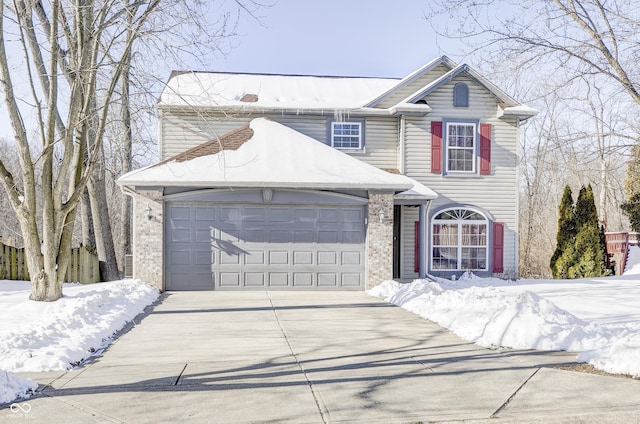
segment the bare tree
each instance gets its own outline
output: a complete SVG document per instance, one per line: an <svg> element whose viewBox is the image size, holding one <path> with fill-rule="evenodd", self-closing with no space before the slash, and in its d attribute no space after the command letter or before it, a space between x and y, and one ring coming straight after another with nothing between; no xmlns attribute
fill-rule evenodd
<svg viewBox="0 0 640 424"><path fill-rule="evenodd" d="M154 112L157 96L172 66L185 67L185 60L190 62L186 67L209 65L216 58L224 54L229 41L235 36L240 17L247 16L251 19L259 19L255 13L265 6L251 0L210 1L194 0L187 2L173 0L162 2L150 17L150 23L138 37L129 55L123 58L124 69L112 103L112 124L107 129L106 141L88 185L91 204L91 214L84 219L93 222L96 249L100 260L101 274L107 280L117 278L123 270L122 258L130 251L130 199L122 194L113 181L122 174L132 169L133 144L148 145L140 140L146 140L150 137L141 134L140 124L147 127L153 127L148 112Z"/></svg>
<svg viewBox="0 0 640 424"><path fill-rule="evenodd" d="M489 0L481 2L474 0L437 0L431 3L431 11L427 18L439 33L447 37L466 40L476 51L483 53L478 56L508 68L510 63L535 71L535 77L539 82L541 74L553 75L555 80L562 73L565 82L584 75L598 75L612 85L625 92L632 101L640 106L640 72L637 66L637 59L640 55L640 3L634 0L535 0L527 1Z"/></svg>
<svg viewBox="0 0 640 424"><path fill-rule="evenodd" d="M32 283L31 300L52 301L61 297L63 279L68 264L76 210L100 152L111 100L123 70L123 60L152 12L157 7L159 0L127 2L119 1L61 0L41 1L15 0L11 6L0 0L0 85L12 128L19 157L20 171L16 176L0 160L0 179L18 219L23 237L28 267ZM24 57L23 67L18 67L11 59L17 55L8 53L9 49L20 49ZM133 31L126 31L127 14L132 14ZM42 200L41 208L36 203L38 178ZM32 138L39 140L38 149L32 149L30 142ZM12 33L16 34L16 44L5 37ZM25 83L27 88L24 92L15 89ZM36 166L40 166L41 174L36 176ZM119 55L114 50L116 45L119 49Z"/></svg>
<svg viewBox="0 0 640 424"><path fill-rule="evenodd" d="M524 276L544 276L548 271L546 264L553 251L557 219L557 205L567 183L574 189L591 184L599 201L600 218L609 230L621 229L627 222L620 212L624 162L631 146L637 142L639 133L632 123L640 108L640 68L636 65L640 52L640 4L634 0L536 0L523 2L514 0L434 0L430 5L429 21L441 36L463 40L467 47L466 54L496 81L508 88L522 100L541 111L540 115L524 126L521 139L520 270Z"/></svg>

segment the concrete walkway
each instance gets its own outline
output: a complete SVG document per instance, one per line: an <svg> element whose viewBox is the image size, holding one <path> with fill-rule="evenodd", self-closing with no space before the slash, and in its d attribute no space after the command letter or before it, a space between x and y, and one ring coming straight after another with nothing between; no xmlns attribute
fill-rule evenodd
<svg viewBox="0 0 640 424"><path fill-rule="evenodd" d="M0 423L9 418L25 418L41 423L244 423L267 422L315 423L336 422L386 423L423 422L583 422L640 423L640 381L559 370L553 366L573 363L575 354L490 350L465 342L433 323L360 292L178 292L166 294L158 305L96 360L74 371L20 375L38 380L43 386L39 395L22 403L23 410L0 409Z"/></svg>

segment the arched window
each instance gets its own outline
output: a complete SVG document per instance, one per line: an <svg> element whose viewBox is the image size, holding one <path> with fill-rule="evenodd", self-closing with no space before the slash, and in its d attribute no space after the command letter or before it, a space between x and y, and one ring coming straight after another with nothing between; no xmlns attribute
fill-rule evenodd
<svg viewBox="0 0 640 424"><path fill-rule="evenodd" d="M454 85L454 91L454 100L453 98L454 107L469 107L469 93L467 84L461 82Z"/></svg>
<svg viewBox="0 0 640 424"><path fill-rule="evenodd" d="M432 227L432 270L477 270L482 271L488 269L488 219L480 213L469 209L456 208L442 211L433 218Z"/></svg>

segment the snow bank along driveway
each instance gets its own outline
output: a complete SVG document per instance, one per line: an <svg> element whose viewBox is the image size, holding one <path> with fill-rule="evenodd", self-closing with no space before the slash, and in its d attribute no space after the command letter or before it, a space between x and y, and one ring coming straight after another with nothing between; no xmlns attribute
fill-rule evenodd
<svg viewBox="0 0 640 424"><path fill-rule="evenodd" d="M0 377L0 403L6 403L36 387L35 383L13 376L9 372L34 372L69 369L107 346L115 333L157 299L159 294L156 289L138 280L124 280L90 285L64 284L63 298L55 302L35 302L28 300L31 286L29 282L17 281L0 281Z"/></svg>
<svg viewBox="0 0 640 424"><path fill-rule="evenodd" d="M628 374L640 378L640 275L576 280L519 280L517 282L480 278L466 272L458 282L443 279L417 280L410 284L387 281L369 291L371 295L377 296L439 324L465 339L486 347L496 346L523 349L581 351L577 358L607 372Z"/></svg>

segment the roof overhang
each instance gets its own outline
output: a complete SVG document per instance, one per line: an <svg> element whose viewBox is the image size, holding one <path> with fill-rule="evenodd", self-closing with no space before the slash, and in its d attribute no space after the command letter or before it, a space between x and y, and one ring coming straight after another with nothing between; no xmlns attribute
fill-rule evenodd
<svg viewBox="0 0 640 424"><path fill-rule="evenodd" d="M392 174L373 166L276 122L263 118L252 120L246 131L235 130L217 139L196 147L157 164L127 173L117 180L118 185L140 189L151 187L238 188L278 188L332 190L374 190L395 193L414 189L419 183L405 176ZM218 145L227 146L233 136L234 148L213 149ZM436 194L423 186L418 191L428 196ZM245 134L238 144L238 134Z"/></svg>

